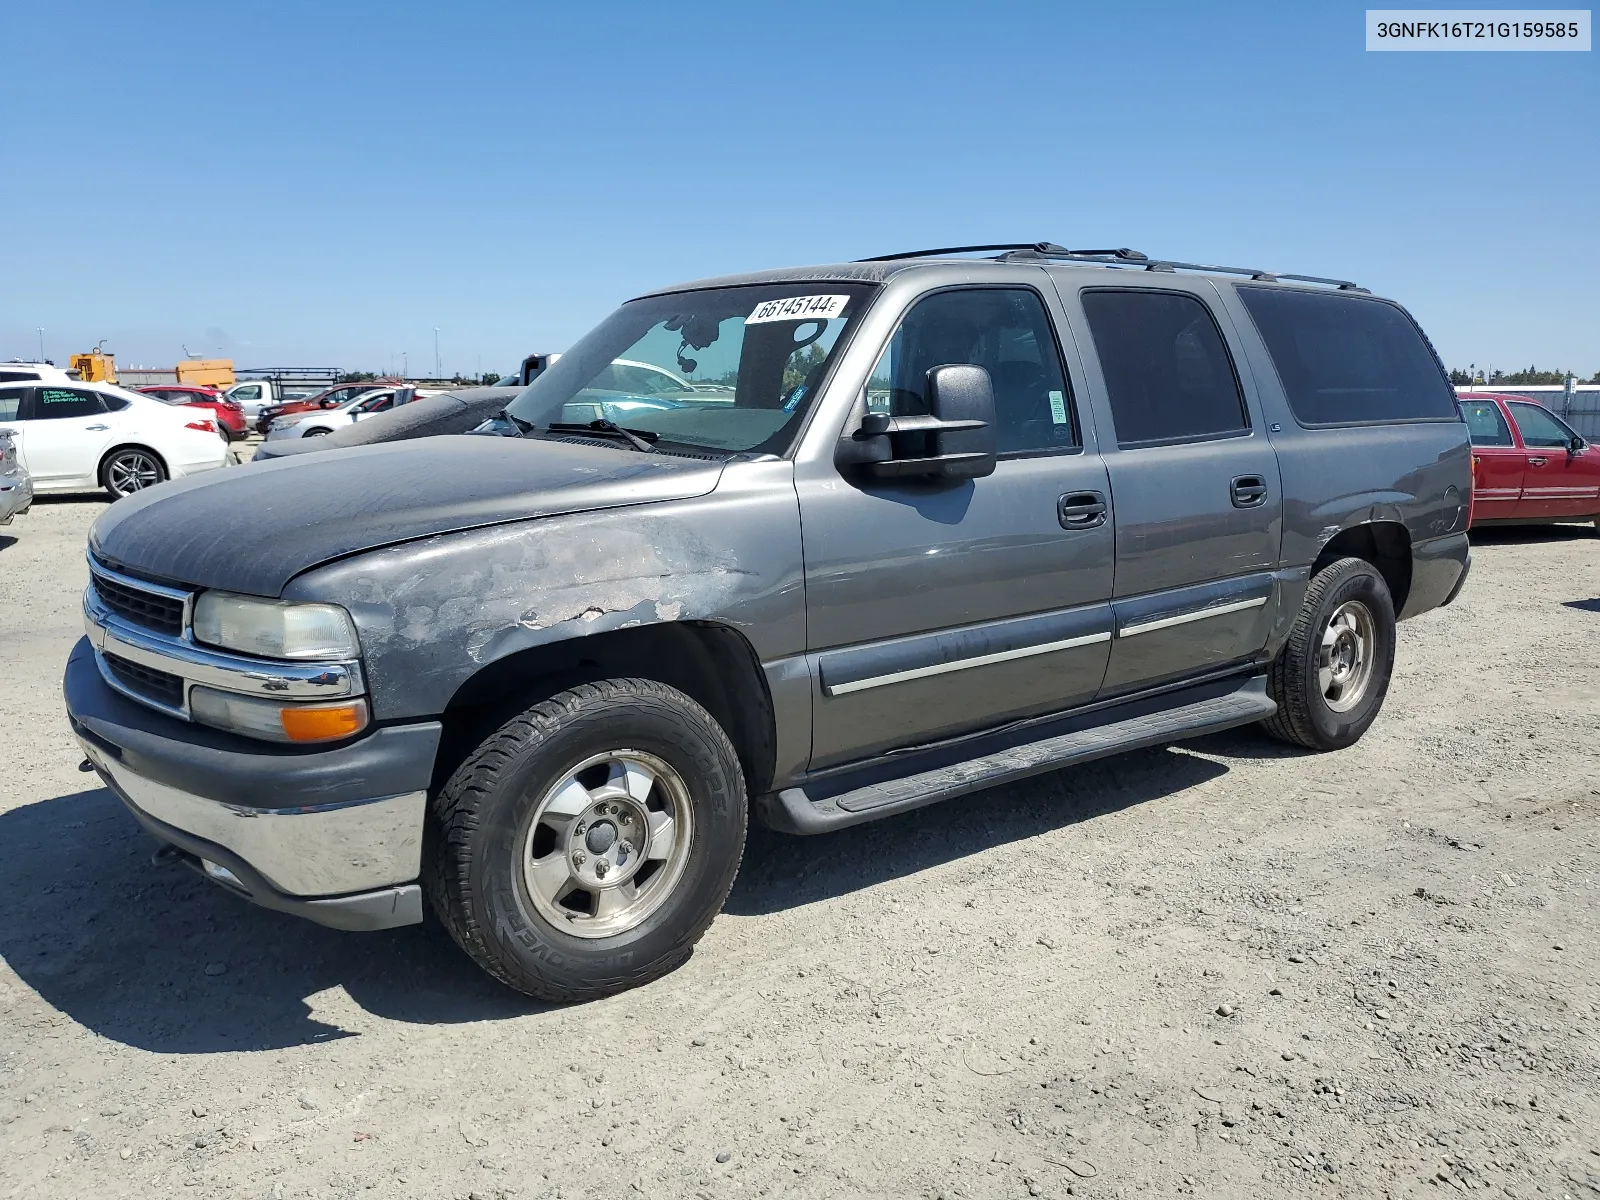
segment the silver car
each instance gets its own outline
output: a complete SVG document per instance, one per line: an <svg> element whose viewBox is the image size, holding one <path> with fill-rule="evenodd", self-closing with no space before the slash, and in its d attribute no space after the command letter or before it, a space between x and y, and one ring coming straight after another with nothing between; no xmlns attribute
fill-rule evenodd
<svg viewBox="0 0 1600 1200"><path fill-rule="evenodd" d="M27 511L33 501L33 485L31 477L22 463L17 449L15 436L11 430L0 428L0 526L9 524L13 517Z"/></svg>

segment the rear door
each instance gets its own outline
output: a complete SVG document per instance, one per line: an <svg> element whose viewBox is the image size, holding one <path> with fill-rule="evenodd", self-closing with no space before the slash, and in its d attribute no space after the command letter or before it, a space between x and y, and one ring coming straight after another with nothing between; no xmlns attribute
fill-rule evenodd
<svg viewBox="0 0 1600 1200"><path fill-rule="evenodd" d="M1116 515L1114 600L1115 633L1101 696L1112 696L1245 663L1264 648L1274 617L1282 498L1277 462L1255 402L1236 366L1237 349L1209 281L1175 279L1158 288L1079 286L1069 296L1069 319L1088 334L1088 381L1102 443Z"/></svg>
<svg viewBox="0 0 1600 1200"><path fill-rule="evenodd" d="M1600 513L1600 457L1565 423L1537 403L1512 401L1507 404L1523 445L1525 466L1521 499L1515 515L1534 518L1587 517Z"/></svg>
<svg viewBox="0 0 1600 1200"><path fill-rule="evenodd" d="M1522 492L1526 454L1516 443L1509 425L1498 403L1492 399L1467 397L1457 401L1469 431L1475 467L1475 479L1473 491L1473 514L1475 520L1505 519L1516 515Z"/></svg>
<svg viewBox="0 0 1600 1200"><path fill-rule="evenodd" d="M21 425L26 443L27 465L36 482L44 487L98 487L97 472L100 457L111 441L113 421L98 393L89 389L36 386L24 404Z"/></svg>

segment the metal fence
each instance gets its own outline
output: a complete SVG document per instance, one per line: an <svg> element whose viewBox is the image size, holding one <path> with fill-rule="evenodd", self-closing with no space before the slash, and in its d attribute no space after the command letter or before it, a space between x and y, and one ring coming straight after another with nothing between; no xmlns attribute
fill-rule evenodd
<svg viewBox="0 0 1600 1200"><path fill-rule="evenodd" d="M1562 386L1518 386L1484 385L1457 388L1458 392L1490 392L1503 395L1513 395L1534 401L1559 416L1589 441L1600 442L1600 385L1575 385L1570 392Z"/></svg>

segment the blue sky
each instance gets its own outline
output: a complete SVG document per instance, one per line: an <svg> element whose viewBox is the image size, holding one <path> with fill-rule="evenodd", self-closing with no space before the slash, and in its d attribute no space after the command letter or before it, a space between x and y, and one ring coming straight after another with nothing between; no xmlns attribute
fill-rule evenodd
<svg viewBox="0 0 1600 1200"><path fill-rule="evenodd" d="M1600 369L1600 67L1593 53L1367 54L1361 4L960 3L653 4L129 3L7 4L0 25L8 53L0 126L14 170L0 194L0 358L37 354L39 326L56 361L105 337L121 364L171 365L184 351L232 356L239 364L431 369L436 325L445 372L510 369L525 352L563 348L628 295L672 281L764 266L837 260L927 245L1037 239L1352 278L1411 307L1449 362Z"/></svg>

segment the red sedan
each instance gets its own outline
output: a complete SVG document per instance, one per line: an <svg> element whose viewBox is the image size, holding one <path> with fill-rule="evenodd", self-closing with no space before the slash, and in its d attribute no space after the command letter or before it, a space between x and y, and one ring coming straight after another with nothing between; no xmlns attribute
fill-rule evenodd
<svg viewBox="0 0 1600 1200"><path fill-rule="evenodd" d="M141 387L135 390L174 405L205 408L212 412L218 430L226 441L244 437L247 432L247 423L242 407L236 402L225 399L217 389L198 385L153 385Z"/></svg>
<svg viewBox="0 0 1600 1200"><path fill-rule="evenodd" d="M1521 396L1487 393L1461 393L1457 400L1470 431L1474 462L1473 525L1593 521L1600 529L1600 452L1548 409Z"/></svg>

